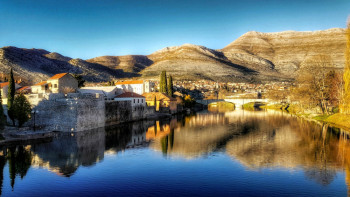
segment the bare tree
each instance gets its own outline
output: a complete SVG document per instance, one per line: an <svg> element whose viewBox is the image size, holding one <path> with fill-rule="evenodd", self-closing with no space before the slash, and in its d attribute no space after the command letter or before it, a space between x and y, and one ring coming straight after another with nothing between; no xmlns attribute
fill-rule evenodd
<svg viewBox="0 0 350 197"><path fill-rule="evenodd" d="M332 60L330 56L326 55L316 55L306 60L301 64L299 72L299 77L297 78L298 86L294 92L297 97L299 97L300 101L305 103L305 101L312 105L315 105L320 107L323 113L327 113L328 115L329 110L330 88L329 79L327 78L330 71L334 69L334 65Z"/></svg>

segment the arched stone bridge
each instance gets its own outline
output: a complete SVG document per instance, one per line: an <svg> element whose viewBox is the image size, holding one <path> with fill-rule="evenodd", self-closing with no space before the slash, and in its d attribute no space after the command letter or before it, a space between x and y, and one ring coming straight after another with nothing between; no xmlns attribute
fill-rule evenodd
<svg viewBox="0 0 350 197"><path fill-rule="evenodd" d="M248 99L232 98L229 98L225 99L219 99L201 100L196 100L196 102L204 105L208 105L212 103L223 102L227 102L234 103L236 108L241 108L241 106L247 103L256 102L263 102L267 103L268 101L268 99Z"/></svg>

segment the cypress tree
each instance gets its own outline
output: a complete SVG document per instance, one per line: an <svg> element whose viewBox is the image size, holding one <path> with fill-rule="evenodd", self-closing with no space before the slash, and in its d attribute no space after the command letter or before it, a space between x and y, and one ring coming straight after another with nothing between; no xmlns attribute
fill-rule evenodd
<svg viewBox="0 0 350 197"><path fill-rule="evenodd" d="M154 95L154 105L156 108L157 104L156 95L155 97Z"/></svg>
<svg viewBox="0 0 350 197"><path fill-rule="evenodd" d="M3 130L5 127L6 123L6 119L4 115L2 103L2 99L1 92L0 90L0 130Z"/></svg>
<svg viewBox="0 0 350 197"><path fill-rule="evenodd" d="M167 93L167 82L166 71L162 71L160 77L160 82L159 87L160 85L160 90L159 90L160 92L168 94Z"/></svg>
<svg viewBox="0 0 350 197"><path fill-rule="evenodd" d="M13 73L13 71L11 67L9 83L8 88L8 93L7 97L8 101L7 102L8 110L8 114L10 118L13 122L13 126L15 126L15 117L13 109L13 105L15 94L15 83Z"/></svg>
<svg viewBox="0 0 350 197"><path fill-rule="evenodd" d="M173 97L173 83L172 76L169 76L167 86L167 92L170 97Z"/></svg>

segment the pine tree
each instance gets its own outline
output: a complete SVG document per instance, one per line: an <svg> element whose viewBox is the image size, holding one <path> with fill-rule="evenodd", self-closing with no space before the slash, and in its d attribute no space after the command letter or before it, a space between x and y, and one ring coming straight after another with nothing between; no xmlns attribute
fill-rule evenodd
<svg viewBox="0 0 350 197"><path fill-rule="evenodd" d="M173 97L173 82L171 74L168 79L167 88L167 94L171 97Z"/></svg>
<svg viewBox="0 0 350 197"><path fill-rule="evenodd" d="M166 71L162 71L160 76L159 91L163 93L167 94L167 82Z"/></svg>
<svg viewBox="0 0 350 197"><path fill-rule="evenodd" d="M343 78L344 78L344 90L345 90L343 99L343 103L341 106L341 112L346 114L350 114L350 17L348 20L346 33L347 43L345 54L345 70Z"/></svg>
<svg viewBox="0 0 350 197"><path fill-rule="evenodd" d="M15 95L15 83L13 73L12 67L10 73L10 78L8 88L8 93L7 97L8 101L7 102L8 110L8 114L13 123L13 126L15 126L15 116L12 106L13 108L13 104Z"/></svg>
<svg viewBox="0 0 350 197"><path fill-rule="evenodd" d="M0 92L0 130L3 130L5 128L6 122L6 116L5 118L2 104L2 100L1 91Z"/></svg>

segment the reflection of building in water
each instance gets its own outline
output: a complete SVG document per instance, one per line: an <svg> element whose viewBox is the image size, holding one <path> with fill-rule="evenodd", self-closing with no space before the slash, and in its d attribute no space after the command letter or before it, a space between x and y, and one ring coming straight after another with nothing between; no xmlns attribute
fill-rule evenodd
<svg viewBox="0 0 350 197"><path fill-rule="evenodd" d="M64 134L54 139L49 143L37 144L32 146L31 149L34 154L32 165L35 167L39 167L46 168L53 171L58 174L66 176L71 176L77 169L81 165L85 166L89 166L93 165L104 158L105 142L105 132L103 128L102 129L89 131L75 133L70 135Z"/></svg>
<svg viewBox="0 0 350 197"><path fill-rule="evenodd" d="M125 150L126 148L130 148L136 146L143 145L147 145L147 141L146 132L147 128L151 127L154 123L154 121L139 121L137 122L129 123L106 128L106 151L108 151L108 153L112 153L116 154L117 152Z"/></svg>
<svg viewBox="0 0 350 197"><path fill-rule="evenodd" d="M185 117L186 126L194 127L219 125L223 125L228 123L228 119L227 118L226 119L224 114L198 114L195 116L189 117Z"/></svg>
<svg viewBox="0 0 350 197"><path fill-rule="evenodd" d="M154 125L149 127L147 130L146 135L146 139L147 141L155 139L159 139L169 135L170 131L176 127L176 119L171 119L170 122L165 120L161 120L155 121Z"/></svg>
<svg viewBox="0 0 350 197"><path fill-rule="evenodd" d="M133 124L132 127L131 134L132 132L131 140L128 142L127 147L132 147L145 144L146 140L146 130L145 125L141 124Z"/></svg>

